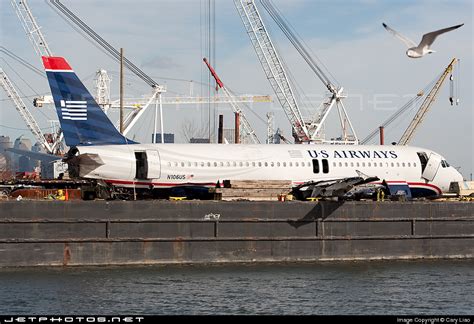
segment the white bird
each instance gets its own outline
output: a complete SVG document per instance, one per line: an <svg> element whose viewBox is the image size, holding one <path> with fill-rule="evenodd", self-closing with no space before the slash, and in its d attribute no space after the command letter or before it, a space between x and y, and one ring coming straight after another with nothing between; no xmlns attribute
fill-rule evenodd
<svg viewBox="0 0 474 324"><path fill-rule="evenodd" d="M414 58L420 58L427 54L435 52L430 48L433 43L438 35L451 31L460 27L464 25L464 23L462 24L446 28L424 34L421 41L418 45L411 40L389 27L384 23L383 24L384 28L392 34L403 42L408 48L406 52L407 56Z"/></svg>

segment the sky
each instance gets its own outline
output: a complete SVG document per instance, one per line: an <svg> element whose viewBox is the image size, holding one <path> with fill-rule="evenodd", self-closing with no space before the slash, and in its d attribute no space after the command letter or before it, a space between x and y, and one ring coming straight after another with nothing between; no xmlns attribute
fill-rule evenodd
<svg viewBox="0 0 474 324"><path fill-rule="evenodd" d="M410 144L431 149L441 154L468 179L474 171L473 58L473 4L471 0L427 1L353 0L326 1L318 0L272 0L295 30L347 94L345 105L349 116L359 138L363 139L410 99L439 76L454 57L460 59L459 70L454 74L461 104L453 106L448 102L450 82L445 82L436 100ZM207 0L78 1L61 0L67 7L116 48L123 47L128 58L167 89L167 96L192 94L206 96L209 92L209 74L201 60L207 53L205 14ZM267 94L275 98L232 1L215 0L215 38L212 63L223 82L236 94ZM112 97L118 99L118 64L79 34L43 0L28 1L54 55L65 57L92 93L95 72L100 68L106 69L112 77ZM285 63L300 96L302 113L308 117L314 115L326 93L325 88L259 4L265 24ZM15 83L41 127L47 132L56 116L52 107L35 108L30 103L35 95L49 93L47 81L0 53L1 66ZM1 45L42 70L41 61L34 51L9 1L0 0ZM190 125L202 131L208 127L209 105L166 105L163 114L165 132L175 133L177 143L186 141L183 129ZM463 27L439 37L433 45L435 52L420 59L410 59L405 55L406 47L382 27L383 22L418 43L424 33L463 23ZM256 103L243 108L262 142L266 135L266 112L275 113L275 127L279 127L287 137L291 137L290 123L277 101L268 104ZM0 135L8 135L13 139L21 135L33 138L4 92L0 90ZM151 108L132 131L131 137L142 142L151 142L153 112ZM125 93L129 97L143 97L150 93L149 86L127 72ZM386 143L398 141L414 114L416 107L411 114L399 119L386 129ZM225 127L232 128L232 117L230 107L213 104L211 118L213 126L218 114L224 114ZM336 113L334 110L325 129L328 137L337 135ZM115 121L118 115L113 112L110 116Z"/></svg>

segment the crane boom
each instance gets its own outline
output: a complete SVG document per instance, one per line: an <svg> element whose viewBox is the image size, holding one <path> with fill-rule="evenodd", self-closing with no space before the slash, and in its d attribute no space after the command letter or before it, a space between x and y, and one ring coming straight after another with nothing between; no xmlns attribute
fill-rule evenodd
<svg viewBox="0 0 474 324"><path fill-rule="evenodd" d="M21 22L23 27L35 50L38 55L43 56L53 56L53 55L42 33L40 28L35 19L28 5L27 0L11 0L11 3L17 15Z"/></svg>
<svg viewBox="0 0 474 324"><path fill-rule="evenodd" d="M229 99L229 103L234 113L239 114L240 118L240 126L243 131L239 131L239 135L240 134L244 136L248 136L253 144L259 144L260 142L249 122L245 115L238 104L236 100L220 79L215 71L205 57L203 59L204 63L206 64L210 72L216 81L218 87L222 89L225 94Z"/></svg>
<svg viewBox="0 0 474 324"><path fill-rule="evenodd" d="M424 100L410 124L401 137L398 143L400 145L407 145L412 139L416 130L421 123L434 102L439 91L443 83L447 77L450 72L451 74L454 64L458 61L454 57L436 83Z"/></svg>
<svg viewBox="0 0 474 324"><path fill-rule="evenodd" d="M238 11L258 58L269 81L276 95L290 122L297 137L301 141L310 141L310 136L299 108L285 70L276 50L272 42L261 17L255 5L254 0L233 0Z"/></svg>
<svg viewBox="0 0 474 324"><path fill-rule="evenodd" d="M11 82L5 72L0 67L0 80L1 84L8 96L13 102L17 110L25 122L27 126L38 141L46 150L49 153L53 153L53 149L46 139L39 126L36 122L33 116L29 111L21 98Z"/></svg>

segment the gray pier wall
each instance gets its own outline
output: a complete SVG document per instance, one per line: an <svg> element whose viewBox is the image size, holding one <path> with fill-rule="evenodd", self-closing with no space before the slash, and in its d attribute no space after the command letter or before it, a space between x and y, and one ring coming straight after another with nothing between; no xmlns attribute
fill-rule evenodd
<svg viewBox="0 0 474 324"><path fill-rule="evenodd" d="M21 266L42 266L144 264L234 262L308 261L439 258L474 258L474 203L464 202L282 202L160 201L4 201L0 203L0 267Z"/></svg>

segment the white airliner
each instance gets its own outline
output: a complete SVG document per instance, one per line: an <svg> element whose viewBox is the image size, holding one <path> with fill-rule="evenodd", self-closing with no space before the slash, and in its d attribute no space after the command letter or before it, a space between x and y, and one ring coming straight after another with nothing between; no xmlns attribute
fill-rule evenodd
<svg viewBox="0 0 474 324"><path fill-rule="evenodd" d="M427 149L404 146L361 146L308 145L302 144L286 145L204 144L139 144L129 140L119 133L78 78L63 57L42 57L66 143L71 149L67 158L71 173L84 178L101 180L116 187L136 188L211 187L224 180L291 180L295 185L311 183L317 195L340 195L354 186L365 183L381 183L409 188L413 197L436 196L448 191L451 181L462 181L462 175L439 154Z"/></svg>

